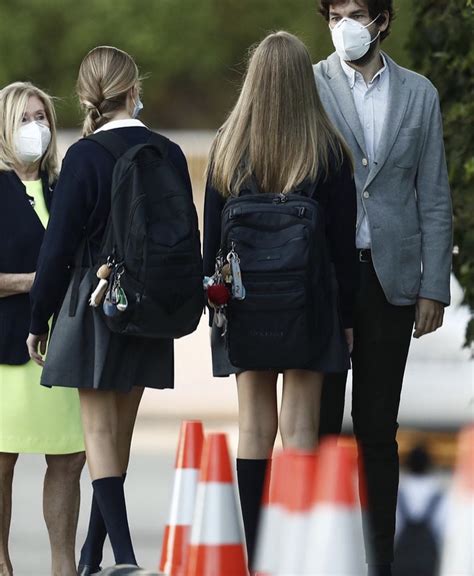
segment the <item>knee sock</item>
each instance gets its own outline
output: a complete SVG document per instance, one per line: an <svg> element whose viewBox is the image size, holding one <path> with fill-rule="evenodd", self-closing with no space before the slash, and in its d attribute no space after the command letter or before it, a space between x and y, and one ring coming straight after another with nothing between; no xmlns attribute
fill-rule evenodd
<svg viewBox="0 0 474 576"><path fill-rule="evenodd" d="M108 477L93 481L94 496L106 527L107 532L113 551L116 564L126 564L137 565L134 553L129 529L123 485L123 477Z"/></svg>
<svg viewBox="0 0 474 576"><path fill-rule="evenodd" d="M237 459L237 474L239 491L246 541L248 564L250 569L253 564L257 535L259 517L267 467L271 461L266 459L260 459L256 460L248 459Z"/></svg>
<svg viewBox="0 0 474 576"><path fill-rule="evenodd" d="M82 547L79 562L79 566L89 566L97 571L99 569L103 554L103 549L107 533L106 527L94 494L93 495L91 505L90 519L86 539ZM123 482L125 482L126 472L122 475Z"/></svg>

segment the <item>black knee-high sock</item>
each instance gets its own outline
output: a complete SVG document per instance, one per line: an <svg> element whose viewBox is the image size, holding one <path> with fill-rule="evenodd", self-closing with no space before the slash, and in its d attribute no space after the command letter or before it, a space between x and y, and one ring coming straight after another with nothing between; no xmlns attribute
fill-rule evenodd
<svg viewBox="0 0 474 576"><path fill-rule="evenodd" d="M113 550L115 561L118 564L126 564L137 565L133 549L128 522L122 477L108 477L93 481L94 496L105 524Z"/></svg>
<svg viewBox="0 0 474 576"><path fill-rule="evenodd" d="M86 539L82 547L79 562L79 566L90 566L94 571L98 571L103 555L103 549L107 533L106 527L96 499L93 493L92 500L89 524ZM126 472L122 476L123 482L125 482Z"/></svg>
<svg viewBox="0 0 474 576"><path fill-rule="evenodd" d="M271 460L263 459L254 460L250 459L237 459L237 473L239 492L245 532L248 561L250 569L253 564L257 534L259 517L267 467Z"/></svg>

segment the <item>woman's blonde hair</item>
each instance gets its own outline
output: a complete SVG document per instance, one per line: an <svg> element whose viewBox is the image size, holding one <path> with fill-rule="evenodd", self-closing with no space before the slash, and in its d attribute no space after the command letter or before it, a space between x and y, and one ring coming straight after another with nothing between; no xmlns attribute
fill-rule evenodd
<svg viewBox="0 0 474 576"><path fill-rule="evenodd" d="M254 50L249 61L247 73L237 103L218 133L211 149L208 175L212 185L225 196L237 194L242 184L251 175L255 176L261 192L287 193L305 180L315 181L321 168L328 174L330 153L336 158L335 169L342 163L344 154L351 157L346 145L330 122L324 110L316 88L310 56L304 44L295 36L284 31L269 34Z"/></svg>
<svg viewBox="0 0 474 576"><path fill-rule="evenodd" d="M15 140L15 134L21 125L30 97L35 96L43 103L51 134L51 139L47 149L41 160L40 172L47 173L50 185L58 176L58 157L56 123L56 115L52 97L29 82L15 82L0 90L0 171L11 171L22 164L16 153Z"/></svg>
<svg viewBox="0 0 474 576"><path fill-rule="evenodd" d="M117 111L125 108L128 93L135 87L139 90L140 86L139 71L132 57L122 50L108 46L100 46L91 50L84 58L80 67L76 87L77 94L81 105L85 113L82 135L87 136L106 123L115 115Z"/></svg>

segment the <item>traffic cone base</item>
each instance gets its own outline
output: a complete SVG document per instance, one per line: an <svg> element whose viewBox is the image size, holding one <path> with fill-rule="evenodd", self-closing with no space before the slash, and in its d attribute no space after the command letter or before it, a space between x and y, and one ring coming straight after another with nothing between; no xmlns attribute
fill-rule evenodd
<svg viewBox="0 0 474 576"><path fill-rule="evenodd" d="M190 537L191 526L166 525L163 543L162 559L160 565L160 571L171 576L184 576L184 561Z"/></svg>
<svg viewBox="0 0 474 576"><path fill-rule="evenodd" d="M247 570L245 557L243 553L243 549L241 544L232 544L204 545L190 545L189 553L188 574L191 573L195 576L241 576L247 574Z"/></svg>

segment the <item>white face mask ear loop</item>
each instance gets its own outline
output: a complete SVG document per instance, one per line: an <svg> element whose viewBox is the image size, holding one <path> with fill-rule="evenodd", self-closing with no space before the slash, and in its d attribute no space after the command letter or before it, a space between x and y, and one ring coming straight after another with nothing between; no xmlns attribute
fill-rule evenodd
<svg viewBox="0 0 474 576"><path fill-rule="evenodd" d="M381 32L379 31L377 35L373 39L368 42L363 45L366 46L367 46L371 44L376 41L379 37Z"/></svg>
<svg viewBox="0 0 474 576"><path fill-rule="evenodd" d="M362 27L367 28L377 21L382 14L380 12L379 15L372 20L372 21L367 24L368 25L366 25Z"/></svg>

